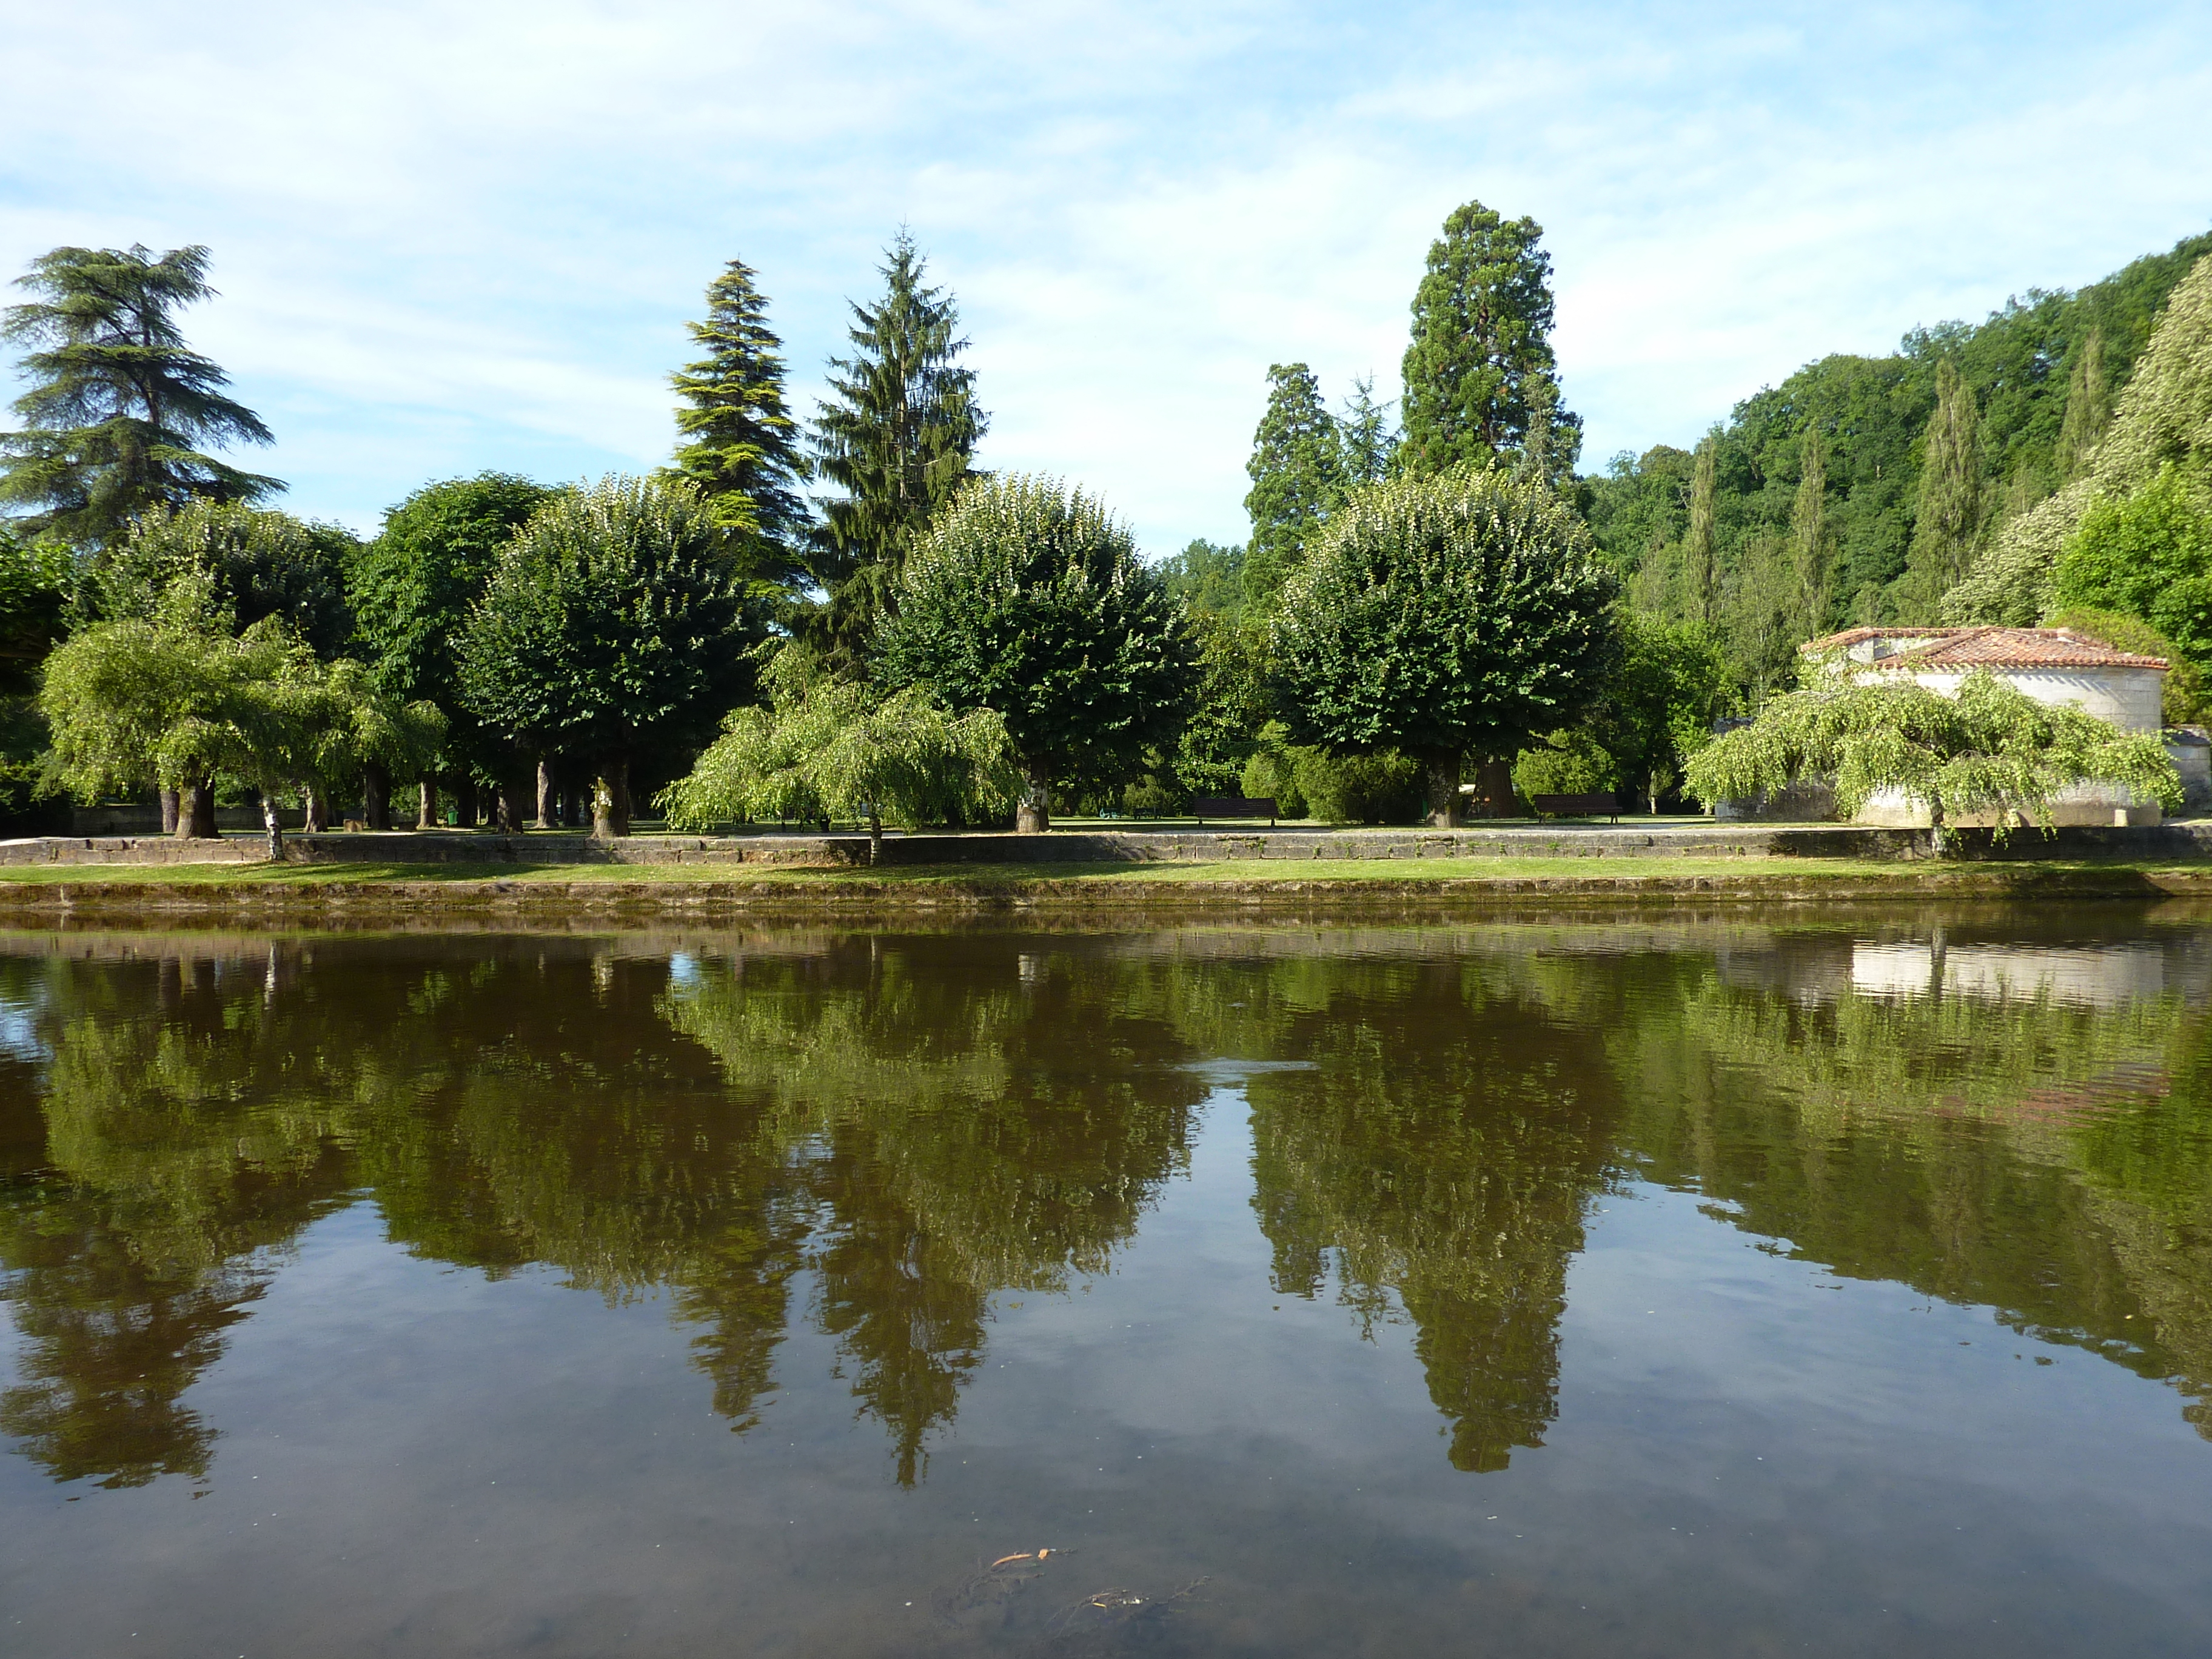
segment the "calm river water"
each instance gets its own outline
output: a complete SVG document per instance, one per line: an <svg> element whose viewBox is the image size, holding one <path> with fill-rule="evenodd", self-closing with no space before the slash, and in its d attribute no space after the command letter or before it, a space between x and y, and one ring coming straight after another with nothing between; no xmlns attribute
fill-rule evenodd
<svg viewBox="0 0 2212 1659"><path fill-rule="evenodd" d="M1999 909L1358 924L422 936L85 932L0 938L0 1650L12 1656L937 1655L2203 1655L2212 1632L2212 910Z"/></svg>

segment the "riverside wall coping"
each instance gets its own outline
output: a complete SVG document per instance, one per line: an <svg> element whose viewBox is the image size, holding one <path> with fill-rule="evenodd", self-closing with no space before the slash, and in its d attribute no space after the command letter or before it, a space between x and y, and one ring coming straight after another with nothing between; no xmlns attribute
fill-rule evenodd
<svg viewBox="0 0 2212 1659"><path fill-rule="evenodd" d="M1840 858L1902 861L1928 857L1927 832L1847 825L1704 824L1547 826L1387 830L1146 830L887 836L881 860L885 866L1220 862L1224 861L1437 859ZM451 830L293 834L284 838L287 864L471 864L850 867L870 862L866 836L644 836L601 842L583 835L514 835ZM2047 836L2018 831L2001 848L1970 832L1954 832L1953 847L1959 856L2011 858L2212 858L2212 819L2132 827L2075 826ZM258 834L190 842L155 836L42 837L0 842L0 866L143 866L258 863L265 860L265 841Z"/></svg>

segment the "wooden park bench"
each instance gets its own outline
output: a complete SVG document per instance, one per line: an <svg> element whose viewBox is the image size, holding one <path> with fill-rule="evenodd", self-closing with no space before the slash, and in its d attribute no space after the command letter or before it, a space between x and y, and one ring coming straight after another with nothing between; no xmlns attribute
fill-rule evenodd
<svg viewBox="0 0 2212 1659"><path fill-rule="evenodd" d="M1532 807L1538 816L1560 817L1595 817L1601 814L1611 823L1619 823L1619 801L1617 793L1608 791L1571 794L1534 794L1530 799Z"/></svg>
<svg viewBox="0 0 2212 1659"><path fill-rule="evenodd" d="M1277 817L1277 801L1274 798L1201 797L1194 799L1191 804L1192 812L1201 826L1208 817L1239 819L1267 817L1273 828Z"/></svg>

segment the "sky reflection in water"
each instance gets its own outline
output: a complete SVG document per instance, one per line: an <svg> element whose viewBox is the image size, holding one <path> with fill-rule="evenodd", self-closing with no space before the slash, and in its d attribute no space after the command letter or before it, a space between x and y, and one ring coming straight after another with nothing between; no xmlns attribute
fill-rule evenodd
<svg viewBox="0 0 2212 1659"><path fill-rule="evenodd" d="M0 1602L20 1652L498 1653L2185 1652L2212 1646L2212 916L2080 908L1858 915L1785 927L1711 919L1354 927L1196 927L1129 933L841 931L453 938L73 933L0 945L0 1267L7 1274Z"/></svg>

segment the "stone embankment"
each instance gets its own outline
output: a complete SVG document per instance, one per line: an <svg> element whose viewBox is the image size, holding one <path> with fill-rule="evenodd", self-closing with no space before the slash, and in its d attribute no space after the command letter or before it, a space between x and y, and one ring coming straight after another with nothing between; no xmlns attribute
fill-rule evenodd
<svg viewBox="0 0 2212 1659"><path fill-rule="evenodd" d="M1470 829L1058 831L1041 836L991 833L889 835L883 844L884 866L1218 863L1255 860L1777 858L1913 860L1930 855L1927 831L1842 825L1798 826L1696 822L1656 824L1508 826ZM434 830L292 834L284 837L287 864L738 866L833 868L869 865L869 843L864 836L765 835L717 836L649 835L605 842L580 835ZM2212 819L2150 826L2064 828L2050 836L2023 830L2000 845L1975 832L1954 832L1952 855L1971 859L2212 859ZM264 862L266 842L258 834L187 842L156 836L46 837L0 842L0 865L124 866Z"/></svg>

